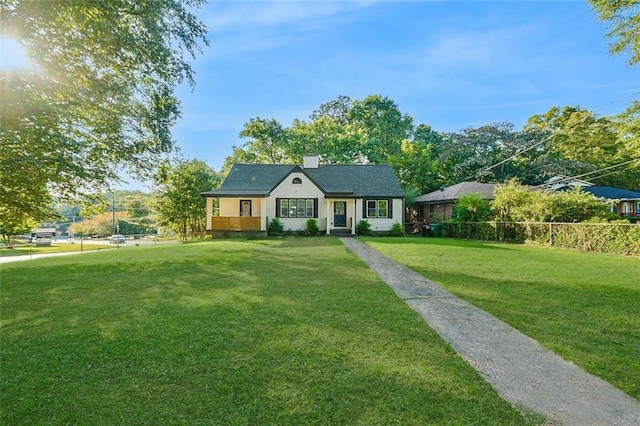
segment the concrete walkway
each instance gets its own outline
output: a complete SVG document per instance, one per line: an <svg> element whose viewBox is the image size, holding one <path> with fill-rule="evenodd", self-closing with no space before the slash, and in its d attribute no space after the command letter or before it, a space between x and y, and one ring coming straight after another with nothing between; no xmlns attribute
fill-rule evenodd
<svg viewBox="0 0 640 426"><path fill-rule="evenodd" d="M640 402L599 378L593 376L541 346L534 340L478 308L454 296L432 282L356 240L351 238L341 238L342 244L359 257L413 309L418 312L428 324L485 378L504 399L515 405L521 405L546 417L549 424L585 426L590 425L640 425Z"/></svg>

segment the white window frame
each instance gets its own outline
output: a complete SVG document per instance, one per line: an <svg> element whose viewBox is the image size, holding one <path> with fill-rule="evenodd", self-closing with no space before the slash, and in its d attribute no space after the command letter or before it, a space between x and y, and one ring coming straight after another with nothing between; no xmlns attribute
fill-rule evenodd
<svg viewBox="0 0 640 426"><path fill-rule="evenodd" d="M389 212L389 204L391 201L387 199L366 199L365 202L366 218L375 218L386 219L390 217ZM384 203L385 207L383 209L380 205ZM382 211L385 214L381 214Z"/></svg>
<svg viewBox="0 0 640 426"><path fill-rule="evenodd" d="M279 200L280 204L279 218L316 218L315 205L315 199L309 198L282 198Z"/></svg>

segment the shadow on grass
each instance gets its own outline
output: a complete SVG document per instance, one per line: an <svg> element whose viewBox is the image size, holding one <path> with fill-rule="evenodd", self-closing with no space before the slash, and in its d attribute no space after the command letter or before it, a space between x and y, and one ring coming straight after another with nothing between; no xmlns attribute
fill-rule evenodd
<svg viewBox="0 0 640 426"><path fill-rule="evenodd" d="M498 269L492 274L491 269L483 271L474 266L462 271L444 270L425 262L420 266L408 265L415 271L461 298L488 312L532 338L564 358L580 366L590 373L600 377L634 397L640 399L640 365L637 361L640 357L640 319L636 313L640 302L640 286L621 286L614 283L582 282L578 280L558 280L545 276L536 277L512 259L510 263L516 272L520 267L521 274L515 272L510 278L504 278Z"/></svg>
<svg viewBox="0 0 640 426"><path fill-rule="evenodd" d="M442 423L523 424L522 416L498 397L486 383L360 262L332 239L318 239L319 245L305 246L306 242L217 243L147 250L135 253L112 253L80 259L53 259L3 272L2 317L16 320L3 329L2 360L2 419L5 424L46 423L125 423L326 424L411 424Z"/></svg>
<svg viewBox="0 0 640 426"><path fill-rule="evenodd" d="M399 245L413 244L420 245L446 246L457 247L465 247L502 250L511 250L515 244L481 241L439 237L428 237L406 236L404 237L358 237L358 239L364 242L378 242L386 244Z"/></svg>

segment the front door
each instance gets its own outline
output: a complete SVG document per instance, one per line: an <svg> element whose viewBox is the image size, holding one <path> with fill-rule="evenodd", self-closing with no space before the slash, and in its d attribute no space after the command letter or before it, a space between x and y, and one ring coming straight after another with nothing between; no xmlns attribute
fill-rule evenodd
<svg viewBox="0 0 640 426"><path fill-rule="evenodd" d="M334 204L334 227L346 227L346 202L342 201L335 201Z"/></svg>

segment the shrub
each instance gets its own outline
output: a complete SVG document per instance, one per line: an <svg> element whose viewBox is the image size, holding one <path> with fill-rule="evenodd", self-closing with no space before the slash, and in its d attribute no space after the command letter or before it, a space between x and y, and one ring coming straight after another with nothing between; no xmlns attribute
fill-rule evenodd
<svg viewBox="0 0 640 426"><path fill-rule="evenodd" d="M519 243L526 242L591 252L613 253L625 255L640 255L640 225L629 223L625 220L609 222L599 218L595 218L582 223L526 222L497 222L471 223L448 221L444 223L446 236L471 239L505 241Z"/></svg>
<svg viewBox="0 0 640 426"><path fill-rule="evenodd" d="M566 191L556 192L548 190L532 191L528 188L519 184L514 180L505 185L498 186L494 192L494 198L491 205L499 220L507 222L582 222L595 217L605 219L608 215L608 205L591 194L584 191L579 187ZM461 221L483 221L463 218Z"/></svg>
<svg viewBox="0 0 640 426"><path fill-rule="evenodd" d="M461 197L453 208L453 213L454 219L458 222L485 222L490 218L491 212L490 202L480 193L469 193Z"/></svg>
<svg viewBox="0 0 640 426"><path fill-rule="evenodd" d="M281 221L277 218L273 218L269 223L267 229L267 235L272 236L281 236L283 233L283 225Z"/></svg>
<svg viewBox="0 0 640 426"><path fill-rule="evenodd" d="M393 225L391 232L391 235L397 237L402 237L404 234L402 225L398 222L395 222Z"/></svg>
<svg viewBox="0 0 640 426"><path fill-rule="evenodd" d="M312 236L318 235L319 233L318 221L312 218L307 220L305 230L305 234Z"/></svg>
<svg viewBox="0 0 640 426"><path fill-rule="evenodd" d="M358 235L366 236L367 235L371 235L371 226L368 221L363 219L359 221L356 227L356 231Z"/></svg>

